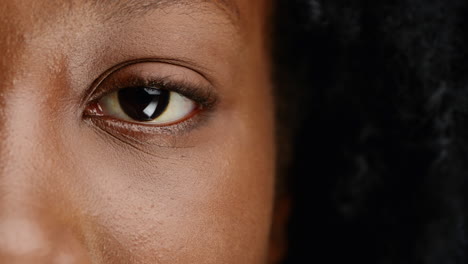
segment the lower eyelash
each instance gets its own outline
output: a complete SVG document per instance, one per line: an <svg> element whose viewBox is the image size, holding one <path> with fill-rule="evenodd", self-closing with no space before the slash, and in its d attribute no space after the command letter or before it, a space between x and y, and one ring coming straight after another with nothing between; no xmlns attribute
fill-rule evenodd
<svg viewBox="0 0 468 264"><path fill-rule="evenodd" d="M124 141L130 142L134 144L143 145L156 145L160 146L161 141L175 141L179 140L182 137L192 131L204 125L209 119L211 114L207 111L201 110L191 118L176 124L167 126L155 126L129 122L106 116L84 116L84 118L94 126ZM168 144L166 143L166 145L173 147L174 143Z"/></svg>

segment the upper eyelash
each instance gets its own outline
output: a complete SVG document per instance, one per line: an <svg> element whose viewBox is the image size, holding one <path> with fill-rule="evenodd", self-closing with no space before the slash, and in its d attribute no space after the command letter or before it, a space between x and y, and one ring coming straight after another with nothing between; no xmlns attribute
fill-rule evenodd
<svg viewBox="0 0 468 264"><path fill-rule="evenodd" d="M176 81L170 80L170 76L162 78L152 77L144 78L135 76L130 78L115 78L110 81L105 81L95 90L93 95L90 99L91 102L98 100L104 96L125 88L149 87L159 89L163 89L178 93L192 100L204 109L212 109L218 103L218 98L212 91L211 93L212 88L206 87L183 81Z"/></svg>
<svg viewBox="0 0 468 264"><path fill-rule="evenodd" d="M82 100L80 101L80 105L84 106L93 101L97 98L96 94L101 96L105 93L100 88L103 83L105 83L108 78L114 74L125 68L142 63L162 63L166 64L180 67L188 69L193 71L197 73L205 79L211 85L207 85L208 91L212 89L215 83L211 77L202 71L203 68L200 68L200 66L189 61L177 59L161 58L141 58L124 62L114 66L106 71L102 74L95 80L93 82L90 89L86 90L82 97ZM210 96L213 100L213 106L216 102L218 97L215 92L209 92Z"/></svg>

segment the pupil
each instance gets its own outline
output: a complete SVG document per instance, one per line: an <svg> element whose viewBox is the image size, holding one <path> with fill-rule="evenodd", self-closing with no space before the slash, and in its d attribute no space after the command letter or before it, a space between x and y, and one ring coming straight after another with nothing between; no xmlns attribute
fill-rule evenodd
<svg viewBox="0 0 468 264"><path fill-rule="evenodd" d="M135 88L125 88L118 91L118 97L119 103L122 109L128 116L137 121L150 121L156 118L162 114L166 109L168 105L170 97L170 91L155 88L141 87L137 87Z"/></svg>

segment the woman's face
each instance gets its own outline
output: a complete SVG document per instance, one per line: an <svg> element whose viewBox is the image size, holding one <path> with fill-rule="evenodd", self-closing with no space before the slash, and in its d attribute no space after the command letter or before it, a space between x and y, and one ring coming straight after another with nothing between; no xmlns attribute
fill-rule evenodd
<svg viewBox="0 0 468 264"><path fill-rule="evenodd" d="M273 199L275 157L273 112L267 39L269 6L266 0L35 0L1 0L0 9L0 263L221 263L268 263Z"/></svg>

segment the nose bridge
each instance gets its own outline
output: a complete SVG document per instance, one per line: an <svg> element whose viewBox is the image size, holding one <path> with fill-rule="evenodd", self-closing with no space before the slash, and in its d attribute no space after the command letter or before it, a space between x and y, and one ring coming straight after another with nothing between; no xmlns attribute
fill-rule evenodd
<svg viewBox="0 0 468 264"><path fill-rule="evenodd" d="M0 56L0 155L0 190L5 183L20 184L19 191L28 186L35 185L43 180L44 176L54 171L59 163L55 158L54 152L60 149L58 144L53 139L58 137L59 133L53 126L54 117L52 107L48 106L57 102L59 94L51 95L50 86L57 90L60 85L53 83L52 78L53 74L47 65L41 64L47 52L42 49L34 48L34 45L22 38L26 33L21 34L11 33L13 41L8 41L9 35L0 37L0 51L6 50L5 56ZM11 46L17 47L12 50Z"/></svg>
<svg viewBox="0 0 468 264"><path fill-rule="evenodd" d="M12 124L7 121L11 120L10 115L12 114L11 107L12 92L18 87L17 82L18 78L22 78L25 72L24 68L25 64L24 59L25 55L25 37L28 33L23 30L23 26L20 17L13 14L20 14L16 5L10 0L5 3L0 4L0 25L0 49L1 53L0 60L0 158L0 194L2 194L1 189L3 185L2 178L3 173L6 169L7 159L11 158L9 145L11 145L10 139L12 134L17 132L10 129Z"/></svg>
<svg viewBox="0 0 468 264"><path fill-rule="evenodd" d="M49 75L42 59L45 51L34 47L34 30L37 30L38 21L29 21L32 15L24 11L32 8L20 8L16 5L35 3L33 1L8 1L0 5L0 49L1 53L0 60L0 263L16 263L20 264L39 263L89 263L86 252L81 243L78 220L74 221L75 208L69 199L64 187L71 176L66 175L69 169L67 159L63 153L66 149L61 142L59 122L51 118L51 112L43 106L49 103L50 96L44 93Z"/></svg>
<svg viewBox="0 0 468 264"><path fill-rule="evenodd" d="M40 89L40 87L21 86L25 82L16 82L11 90L15 91L22 90L22 93L7 93L2 100L3 108L3 113L0 118L0 263L88 263L86 253L80 242L78 229L72 218L74 211L63 188L70 177L67 173L69 169L60 138L60 129L48 112L40 107L40 100L35 100L36 96L28 97L24 91L28 89ZM41 85L36 82L27 82L36 85Z"/></svg>
<svg viewBox="0 0 468 264"><path fill-rule="evenodd" d="M4 93L1 99L2 113L0 119L0 133L1 137L0 146L0 190L3 194L0 198L0 204L9 194L24 191L28 192L33 188L37 189L45 179L49 165L51 156L47 157L47 150L46 143L51 139L44 137L48 132L43 130L47 127L42 122L40 110L37 101L32 98L28 98L17 93ZM18 85L14 85L8 84L8 86L12 86L11 90L15 91L27 89Z"/></svg>
<svg viewBox="0 0 468 264"><path fill-rule="evenodd" d="M2 25L0 28L0 48L1 52L0 61L0 79L1 83L0 90L0 94L9 86L4 84L12 79L11 74L16 71L21 61L21 59L25 46L27 36L31 32L26 31L22 20L22 16L18 8L13 1L8 1L0 5L0 24Z"/></svg>

